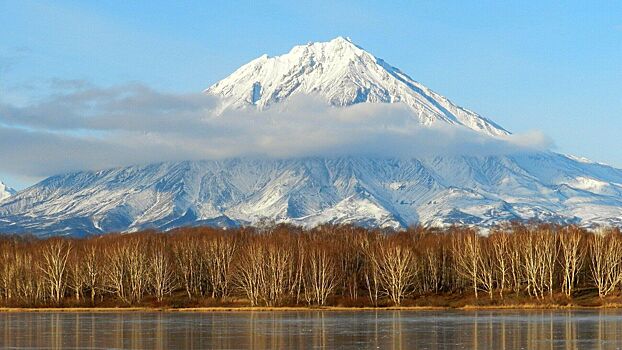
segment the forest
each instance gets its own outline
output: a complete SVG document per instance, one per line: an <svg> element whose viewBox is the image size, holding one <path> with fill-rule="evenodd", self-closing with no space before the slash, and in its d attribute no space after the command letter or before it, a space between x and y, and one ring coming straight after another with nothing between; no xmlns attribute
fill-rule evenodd
<svg viewBox="0 0 622 350"><path fill-rule="evenodd" d="M622 291L622 236L619 229L608 228L590 231L574 226L508 224L483 234L469 227L454 227L443 229L416 227L397 232L349 226L323 226L308 230L286 225L257 228L222 229L203 227L177 229L169 232L152 231L73 238L55 237L42 239L26 236L3 236L0 240L0 307L119 307L140 306L177 308L194 307L278 307L282 306L341 307L433 306L454 307L473 305L522 305L599 306L616 303Z"/></svg>

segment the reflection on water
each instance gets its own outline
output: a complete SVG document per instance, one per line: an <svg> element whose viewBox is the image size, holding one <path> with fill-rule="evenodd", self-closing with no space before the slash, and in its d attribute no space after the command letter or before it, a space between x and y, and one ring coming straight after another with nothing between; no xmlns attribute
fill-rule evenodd
<svg viewBox="0 0 622 350"><path fill-rule="evenodd" d="M474 349L613 349L622 347L622 311L449 311L429 312L397 311L343 311L192 313L0 313L0 348L36 348L40 347L56 349L76 348L187 349L247 349L335 348L430 349L463 348Z"/></svg>

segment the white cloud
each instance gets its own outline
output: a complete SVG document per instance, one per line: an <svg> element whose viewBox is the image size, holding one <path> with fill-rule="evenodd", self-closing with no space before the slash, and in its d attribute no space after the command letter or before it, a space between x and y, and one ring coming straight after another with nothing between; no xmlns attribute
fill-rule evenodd
<svg viewBox="0 0 622 350"><path fill-rule="evenodd" d="M94 169L162 161L258 156L283 158L309 156L365 155L399 157L415 157L446 154L494 155L547 149L552 143L539 132L508 136L502 139L488 137L465 128L441 124L424 127L414 117L408 107L398 104L361 104L343 108L330 107L323 102L308 96L295 98L286 104L263 112L253 110L227 111L219 115L213 112L218 103L214 98L200 94L167 94L136 84L101 88L82 82L69 82L57 81L54 86L57 92L44 99L19 106L0 102L0 162L3 171L28 176L44 176L73 170Z"/></svg>

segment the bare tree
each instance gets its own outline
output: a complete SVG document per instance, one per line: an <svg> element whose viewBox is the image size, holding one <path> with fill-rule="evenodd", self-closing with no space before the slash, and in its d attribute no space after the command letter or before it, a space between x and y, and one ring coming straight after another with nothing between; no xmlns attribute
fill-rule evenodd
<svg viewBox="0 0 622 350"><path fill-rule="evenodd" d="M445 241L447 236L436 233L420 227L411 228L414 248L419 254L419 274L417 284L422 293L439 293L447 289L451 277L451 268L449 258L450 254L450 250Z"/></svg>
<svg viewBox="0 0 622 350"><path fill-rule="evenodd" d="M503 299L511 291L541 299L562 291L569 299L578 287L594 287L602 299L622 285L622 236L618 229L606 229L594 234L573 226L508 224L486 236L468 228L433 229L413 226L402 233L346 226L323 226L308 230L284 225L224 230L209 228L183 228L170 233L142 232L130 234L116 234L78 239L63 238L37 239L30 237L0 237L0 306L34 306L57 305L70 298L75 305L100 302L133 304L141 303L146 295L160 302L176 302L177 295L186 296L198 304L211 297L210 304L230 297L254 305L299 305L303 303L318 305L358 303L377 306L383 301L399 305L410 297L471 292L477 297L485 291L491 299L497 293ZM359 298L359 293L366 293L368 298Z"/></svg>
<svg viewBox="0 0 622 350"><path fill-rule="evenodd" d="M176 282L170 248L168 246L166 240L162 237L156 237L152 239L150 246L150 251L148 255L149 259L149 269L150 285L155 294L157 300L161 302L165 296L170 294L176 288Z"/></svg>
<svg viewBox="0 0 622 350"><path fill-rule="evenodd" d="M264 282L260 294L266 305L272 306L281 304L287 296L290 287L293 280L293 255L291 250L291 246L278 244L275 240L264 240L264 262L261 280Z"/></svg>
<svg viewBox="0 0 622 350"><path fill-rule="evenodd" d="M622 279L622 244L618 236L609 231L602 231L591 236L589 247L590 247L591 266L590 266L591 276L598 291L599 298L603 298L616 288Z"/></svg>
<svg viewBox="0 0 622 350"><path fill-rule="evenodd" d="M126 303L131 304L141 301L147 288L148 283L147 250L142 247L142 240L140 236L134 235L125 237L123 241L115 241L106 250L106 261L104 274L108 290L112 292L121 300Z"/></svg>
<svg viewBox="0 0 622 350"><path fill-rule="evenodd" d="M232 236L227 237L222 235L216 235L208 239L203 240L203 245L204 251L207 256L206 263L209 282L212 292L212 297L224 298L228 296L231 281L233 259L236 252L237 244L236 240Z"/></svg>
<svg viewBox="0 0 622 350"><path fill-rule="evenodd" d="M511 289L517 295L521 292L523 284L526 279L523 267L522 256L521 244L522 240L522 236L517 232L509 232L505 231L503 234L509 237L510 247L509 245L508 257Z"/></svg>
<svg viewBox="0 0 622 350"><path fill-rule="evenodd" d="M43 261L40 263L39 268L43 274L46 283L49 289L50 298L58 305L63 299L67 283L67 263L72 247L71 243L69 241L62 239L47 240L42 248L42 253Z"/></svg>
<svg viewBox="0 0 622 350"><path fill-rule="evenodd" d="M552 297L554 289L556 272L556 264L559 253L558 236L548 229L540 231L539 237L540 245L542 251L539 255L543 256L544 268L543 273L545 277L546 285L546 289L548 292L550 297Z"/></svg>
<svg viewBox="0 0 622 350"><path fill-rule="evenodd" d="M305 295L308 303L313 303L320 306L325 305L327 299L337 285L339 279L335 255L335 248L330 242L324 243L319 240L325 237L319 237L319 239L313 239L307 243L306 252L304 262L304 274L303 283L305 291Z"/></svg>
<svg viewBox="0 0 622 350"><path fill-rule="evenodd" d="M97 246L93 242L88 242L85 246L83 251L82 262L84 264L85 282L85 286L89 292L91 305L95 303L96 294L98 290L102 289L102 271L103 267L101 261L100 253Z"/></svg>
<svg viewBox="0 0 622 350"><path fill-rule="evenodd" d="M573 226L562 229L559 235L559 240L561 248L561 259L563 275L562 280L562 291L569 297L571 296L577 281L577 276L583 265L586 251L586 247L584 242L583 233L581 230Z"/></svg>
<svg viewBox="0 0 622 350"><path fill-rule="evenodd" d="M6 240L0 243L0 290L2 293L2 297L7 303L17 296L16 287L19 271L19 267L16 255L16 250L19 249L16 242L12 240Z"/></svg>
<svg viewBox="0 0 622 350"><path fill-rule="evenodd" d="M73 292L76 302L80 302L82 297L83 291L87 283L87 273L86 266L83 262L85 252L82 244L76 244L72 250L69 257L68 266L69 273L68 284L70 288Z"/></svg>
<svg viewBox="0 0 622 350"><path fill-rule="evenodd" d="M461 276L470 282L476 298L478 298L478 291L480 287L480 271L481 265L480 260L482 252L481 251L480 238L475 232L469 232L462 234L457 234L454 238L452 248L453 246L454 259L456 272Z"/></svg>
<svg viewBox="0 0 622 350"><path fill-rule="evenodd" d="M127 255L132 254L130 247L120 242L113 242L112 245L108 246L105 251L104 278L106 290L114 294L122 301L126 303L131 303L131 297L129 293L129 276L127 264Z"/></svg>
<svg viewBox="0 0 622 350"><path fill-rule="evenodd" d="M491 235L489 238L492 248L492 254L494 258L494 263L497 273L497 283L500 297L503 298L503 293L507 286L507 280L511 273L511 262L512 256L511 238L506 232L498 232Z"/></svg>
<svg viewBox="0 0 622 350"><path fill-rule="evenodd" d="M402 300L412 288L417 271L416 261L414 252L410 245L402 243L393 237L378 240L376 246L376 251L371 262L377 272L381 286L386 294L395 305L400 305Z"/></svg>
<svg viewBox="0 0 622 350"><path fill-rule="evenodd" d="M523 267L527 282L527 290L530 295L542 299L547 291L550 297L553 294L556 263L559 250L557 243L557 237L550 229L543 227L525 231L521 236L521 241L518 243L521 250Z"/></svg>
<svg viewBox="0 0 622 350"><path fill-rule="evenodd" d="M37 304L43 301L43 298L50 295L50 289L45 276L40 269L41 263L35 260L33 257L32 247L28 247L32 249L21 250L16 252L15 257L15 262L18 270L15 285L15 294L19 300L28 304Z"/></svg>
<svg viewBox="0 0 622 350"><path fill-rule="evenodd" d="M127 269L129 280L130 294L132 303L141 301L147 289L149 273L147 260L148 258L147 250L142 247L142 240L138 237L131 237L128 241L127 245L128 245L130 254L125 255Z"/></svg>
<svg viewBox="0 0 622 350"><path fill-rule="evenodd" d="M172 250L176 265L180 281L182 284L189 300L193 298L191 297L200 295L197 280L200 280L200 275L202 269L199 248L199 240L193 236L182 236L176 238L172 243Z"/></svg>
<svg viewBox="0 0 622 350"><path fill-rule="evenodd" d="M248 239L242 247L237 261L236 268L237 266L234 282L246 296L252 306L259 305L262 293L261 289L266 285L264 269L265 260L265 250L258 238Z"/></svg>
<svg viewBox="0 0 622 350"><path fill-rule="evenodd" d="M363 275L369 298L373 306L378 306L378 302L380 295L380 279L376 263L377 259L376 240L378 239L377 235L366 235L361 237L360 246L360 250L362 251L365 258L365 262L363 270Z"/></svg>

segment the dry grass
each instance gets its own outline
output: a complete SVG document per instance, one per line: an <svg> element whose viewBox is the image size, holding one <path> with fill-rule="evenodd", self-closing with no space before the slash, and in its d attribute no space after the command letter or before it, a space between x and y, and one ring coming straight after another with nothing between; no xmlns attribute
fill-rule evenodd
<svg viewBox="0 0 622 350"><path fill-rule="evenodd" d="M432 311L455 310L475 311L482 310L570 310L593 309L618 309L622 308L622 303L604 303L600 305L565 305L546 303L534 303L528 304L486 305L473 305L469 304L457 307L439 306L402 306L380 307L315 307L299 306L293 307L289 306L279 307L252 307L248 306L230 307L198 307L182 308L160 307L64 307L52 308L48 307L38 308L22 308L16 307L4 308L0 308L0 312L6 313L29 312L82 312L86 313L135 312L292 312L315 311Z"/></svg>

